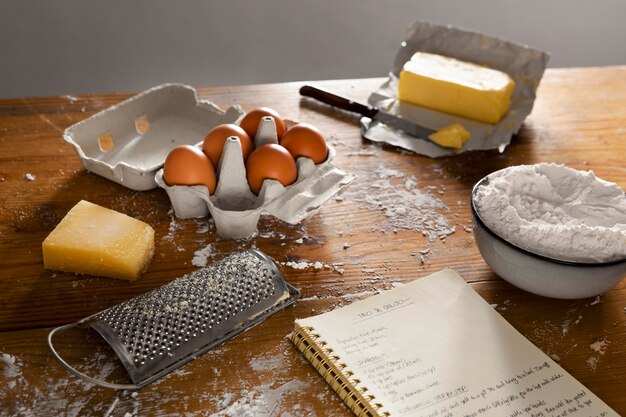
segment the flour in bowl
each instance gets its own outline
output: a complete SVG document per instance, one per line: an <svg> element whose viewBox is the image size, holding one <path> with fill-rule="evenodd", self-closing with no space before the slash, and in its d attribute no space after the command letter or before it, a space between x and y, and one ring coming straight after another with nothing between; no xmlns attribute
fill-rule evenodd
<svg viewBox="0 0 626 417"><path fill-rule="evenodd" d="M559 260L588 263L608 262L626 259L626 196L619 186L596 177L593 172L575 170L562 165L542 163L535 165L524 165L512 167L490 174L488 183L478 187L473 198L477 212L487 227L504 239L517 246L534 253Z"/></svg>

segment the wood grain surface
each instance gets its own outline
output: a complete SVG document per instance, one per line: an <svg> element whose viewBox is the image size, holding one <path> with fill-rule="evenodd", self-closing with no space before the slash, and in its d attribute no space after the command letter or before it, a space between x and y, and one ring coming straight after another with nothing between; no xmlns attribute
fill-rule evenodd
<svg viewBox="0 0 626 417"><path fill-rule="evenodd" d="M620 414L626 416L626 282L596 298L577 300L555 300L532 295L509 285L490 270L479 254L472 235L469 202L471 186L485 175L507 166L545 162L562 163L577 169L591 169L600 177L626 188L626 67L548 69L540 85L533 111L505 151L472 152L435 160L362 140L357 117L298 96L299 83L199 89L199 95L223 107L239 103L245 110L269 105L287 118L319 126L338 153L333 164L359 176L340 198L330 199L315 216L295 226L265 216L260 220L258 236L247 240L231 241L218 239L211 219L176 219L164 190L132 191L84 170L73 148L62 140L62 130L132 95L127 93L0 100L0 383L0 415L37 416L67 415L150 416L188 415L349 416L350 411L287 339L295 319L318 314L447 267L455 270L512 325ZM273 316L260 325L181 368L169 376L137 392L117 392L88 384L68 374L49 353L45 340L51 327L73 322L159 286L230 253L255 246L278 261L287 280L303 292L297 304ZM156 252L147 272L136 283L44 270L42 260L41 242L74 204L83 198L148 222L156 231ZM70 331L57 339L63 354L89 374L122 381L123 373L103 344L93 334ZM322 87L364 102L382 79L316 81Z"/></svg>

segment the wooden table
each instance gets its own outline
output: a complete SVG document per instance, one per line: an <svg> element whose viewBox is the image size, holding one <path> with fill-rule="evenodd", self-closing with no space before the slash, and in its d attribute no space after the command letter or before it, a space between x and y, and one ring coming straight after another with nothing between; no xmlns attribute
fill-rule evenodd
<svg viewBox="0 0 626 417"><path fill-rule="evenodd" d="M449 158L434 160L362 140L357 117L298 97L299 83L201 89L199 94L223 107L237 102L247 109L269 105L290 119L317 124L337 150L336 165L359 176L342 197L328 201L316 215L298 225L289 225L271 218L262 218L258 237L243 241L218 240L210 219L179 220L172 215L169 201L163 189L135 192L83 170L73 149L60 138L65 128L128 97L129 93L0 100L0 415L108 415L112 416L193 415L350 416L349 410L287 339L295 319L323 312L447 267L455 269L509 322L621 415L626 415L626 281L597 298L569 301L554 300L532 295L505 283L487 267L474 244L468 203L471 186L489 172L512 165L554 161L579 169L592 169L600 177L626 187L626 67L547 70L532 113L506 151L472 152ZM138 392L118 392L90 385L69 375L51 356L45 341L50 328L75 321L144 292L235 251L255 246L281 262L287 280L303 291L297 304L275 315L253 329ZM41 242L75 203L83 198L148 222L156 231L156 253L147 273L136 283L43 270ZM95 339L70 332L58 341L69 360L84 360L86 372L110 379L123 377L108 354ZM363 101L383 80L369 79L318 82L323 87Z"/></svg>

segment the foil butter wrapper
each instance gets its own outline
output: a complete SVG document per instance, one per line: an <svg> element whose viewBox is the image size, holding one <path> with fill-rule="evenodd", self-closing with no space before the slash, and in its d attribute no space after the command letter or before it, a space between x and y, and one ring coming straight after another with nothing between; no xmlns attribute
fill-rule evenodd
<svg viewBox="0 0 626 417"><path fill-rule="evenodd" d="M167 185L163 177L163 169L159 170L155 177L156 183L168 193L176 216L180 218L197 218L212 215L219 237L230 239L248 238L257 234L257 225L261 215L271 215L290 224L296 224L314 215L325 202L343 189L356 179L356 175L342 170L331 163L336 154L335 149L328 145L329 152L326 160L316 166L310 158L299 157L296 162L298 173L296 182L288 186L284 186L276 180L266 179L263 183L259 195L255 195L248 186L241 144L238 138L229 138L224 145L224 149L217 170L217 186L213 195L209 194L207 187L201 185L191 186ZM268 130L264 125L260 127L254 142L254 148L267 143L278 143L275 125L272 120L272 130Z"/></svg>
<svg viewBox="0 0 626 417"><path fill-rule="evenodd" d="M471 137L459 151L442 147L428 140L416 138L379 122L368 118L361 118L361 128L363 136L367 139L376 142L382 142L433 158L453 155L464 151L498 149L502 152L510 142L513 135L518 132L524 120L532 109L537 89L549 59L549 54L532 48L501 39L447 25L441 25L422 21L418 21L409 28L405 39L397 53L388 79L368 99L369 104L391 114L397 115L417 124L436 130L455 123L461 123L470 133ZM398 78L403 66L417 52L425 52L438 54L481 65L507 73L516 83L509 112L498 124L487 124L414 105L400 102L397 98Z"/></svg>

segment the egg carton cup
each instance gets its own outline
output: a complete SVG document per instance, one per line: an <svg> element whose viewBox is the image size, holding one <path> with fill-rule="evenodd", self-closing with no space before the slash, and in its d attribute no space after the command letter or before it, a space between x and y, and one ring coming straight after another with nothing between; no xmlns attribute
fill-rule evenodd
<svg viewBox="0 0 626 417"><path fill-rule="evenodd" d="M401 131L369 118L361 118L361 132L366 139L377 142L382 142L433 158L448 156L472 150L499 149L501 153L510 143L512 136L518 132L525 118L531 112L539 83L546 68L549 57L548 53L508 41L483 34L451 26L422 21L417 21L408 30L404 41L397 52L389 77L368 99L369 104L391 114L397 115L413 123L437 130L455 123L461 123L471 135L460 151L439 146L429 141L419 140ZM414 105L400 102L397 98L398 78L403 66L417 51L438 54L481 65L507 73L516 83L508 114L496 124L487 124Z"/></svg>
<svg viewBox="0 0 626 417"><path fill-rule="evenodd" d="M162 166L167 155L174 147L185 144L192 145L201 141L210 130L219 124L235 123L243 117L244 111L238 106L232 106L224 111L212 102L199 100L194 88L181 84L164 84L152 88L104 110L66 129L62 138L74 147L85 169L133 190L147 190L156 188L155 175L158 169Z"/></svg>
<svg viewBox="0 0 626 417"><path fill-rule="evenodd" d="M167 192L172 204L175 216L179 218L198 218L212 215L218 235L223 238L230 239L248 238L256 234L258 221L261 215L271 215L290 224L296 224L314 215L325 202L343 189L356 179L355 175L340 169L331 163L336 154L334 149L328 145L329 151L326 161L317 165L309 158L301 157L296 160L298 175L296 182L288 186L284 186L276 180L268 179L264 181L258 196L251 191L248 185L241 144L238 137L230 137L225 143L223 153L217 168L218 179L216 189L213 195L209 194L207 187L200 185L189 186L167 185L163 177L163 168L157 172L155 178L156 183ZM268 143L278 143L275 130L264 133L266 125L262 124L255 140L255 147Z"/></svg>

